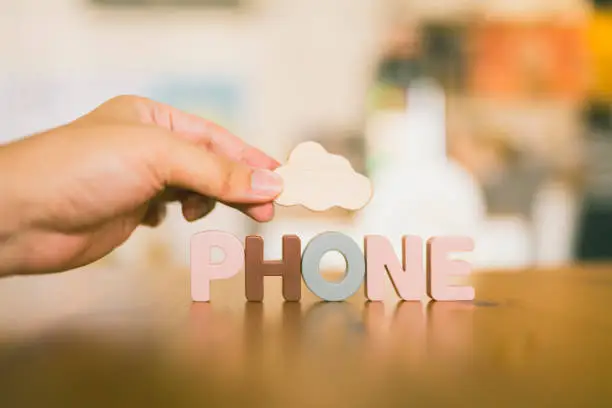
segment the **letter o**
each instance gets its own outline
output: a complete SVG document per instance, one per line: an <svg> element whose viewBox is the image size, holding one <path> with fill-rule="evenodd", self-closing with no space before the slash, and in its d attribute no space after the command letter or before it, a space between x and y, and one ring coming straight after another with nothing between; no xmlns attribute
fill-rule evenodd
<svg viewBox="0 0 612 408"><path fill-rule="evenodd" d="M343 301L358 291L365 278L365 260L362 252L360 248L350 237L338 232L325 232L318 235L310 241L306 247L302 256L302 273L304 281L309 290L322 299L326 301ZM340 282L330 282L324 279L319 272L320 261L325 254L331 251L339 251L345 259L347 266L344 279Z"/></svg>

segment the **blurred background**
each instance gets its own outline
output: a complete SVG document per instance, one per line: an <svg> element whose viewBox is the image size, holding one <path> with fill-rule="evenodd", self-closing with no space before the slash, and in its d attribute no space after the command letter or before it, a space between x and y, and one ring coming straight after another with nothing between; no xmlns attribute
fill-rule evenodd
<svg viewBox="0 0 612 408"><path fill-rule="evenodd" d="M477 270L514 270L528 266L561 265L583 261L612 259L612 246L604 232L612 230L612 1L559 0L0 0L0 142L6 142L74 119L117 94L139 94L215 120L282 162L298 142L315 139L333 153L345 155L357 170L371 177L376 195L370 205L356 213L338 210L315 214L299 207L278 208L275 221L258 226L236 211L220 206L205 220L187 225L176 206L161 229L140 229L124 246L100 262L109 265L163 265L183 267L188 265L190 235L206 229L222 229L243 238L250 233L264 235L268 257L279 257L282 234L299 234L305 241L326 230L344 231L361 243L364 234L379 233L391 238L399 251L400 235L470 235L476 238L476 251L470 256ZM329 254L324 260L330 267L343 266L342 257Z"/></svg>

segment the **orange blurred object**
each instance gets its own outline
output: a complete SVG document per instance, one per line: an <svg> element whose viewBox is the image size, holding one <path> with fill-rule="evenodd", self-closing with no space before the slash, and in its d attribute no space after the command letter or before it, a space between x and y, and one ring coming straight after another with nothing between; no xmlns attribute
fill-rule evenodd
<svg viewBox="0 0 612 408"><path fill-rule="evenodd" d="M585 97L587 88L587 65L586 28L579 23L572 25L500 23L486 23L473 28L469 35L469 68L468 81L471 92L480 96L507 99L531 97L555 98L579 100Z"/></svg>

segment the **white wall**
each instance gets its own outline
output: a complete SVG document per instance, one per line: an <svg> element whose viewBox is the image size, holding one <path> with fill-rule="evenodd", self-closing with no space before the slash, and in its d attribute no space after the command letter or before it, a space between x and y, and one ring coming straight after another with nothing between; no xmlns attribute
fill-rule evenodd
<svg viewBox="0 0 612 408"><path fill-rule="evenodd" d="M377 0L262 0L238 14L216 11L112 11L89 8L85 0L0 0L0 74L29 74L37 76L99 74L205 73L225 73L246 78L250 87L252 118L249 134L243 136L282 156L291 144L291 138L298 137L305 127L318 123L352 124L360 119L374 49Z"/></svg>

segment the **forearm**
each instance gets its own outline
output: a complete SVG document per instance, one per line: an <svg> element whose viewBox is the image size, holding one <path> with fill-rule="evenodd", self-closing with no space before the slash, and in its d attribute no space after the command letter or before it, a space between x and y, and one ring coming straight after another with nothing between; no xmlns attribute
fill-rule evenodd
<svg viewBox="0 0 612 408"><path fill-rule="evenodd" d="M25 225L24 215L25 210L20 203L19 193L26 186L19 186L12 167L11 161L12 145L0 145L0 277L17 273L19 269L24 256L20 248L20 243L24 230L23 226Z"/></svg>

